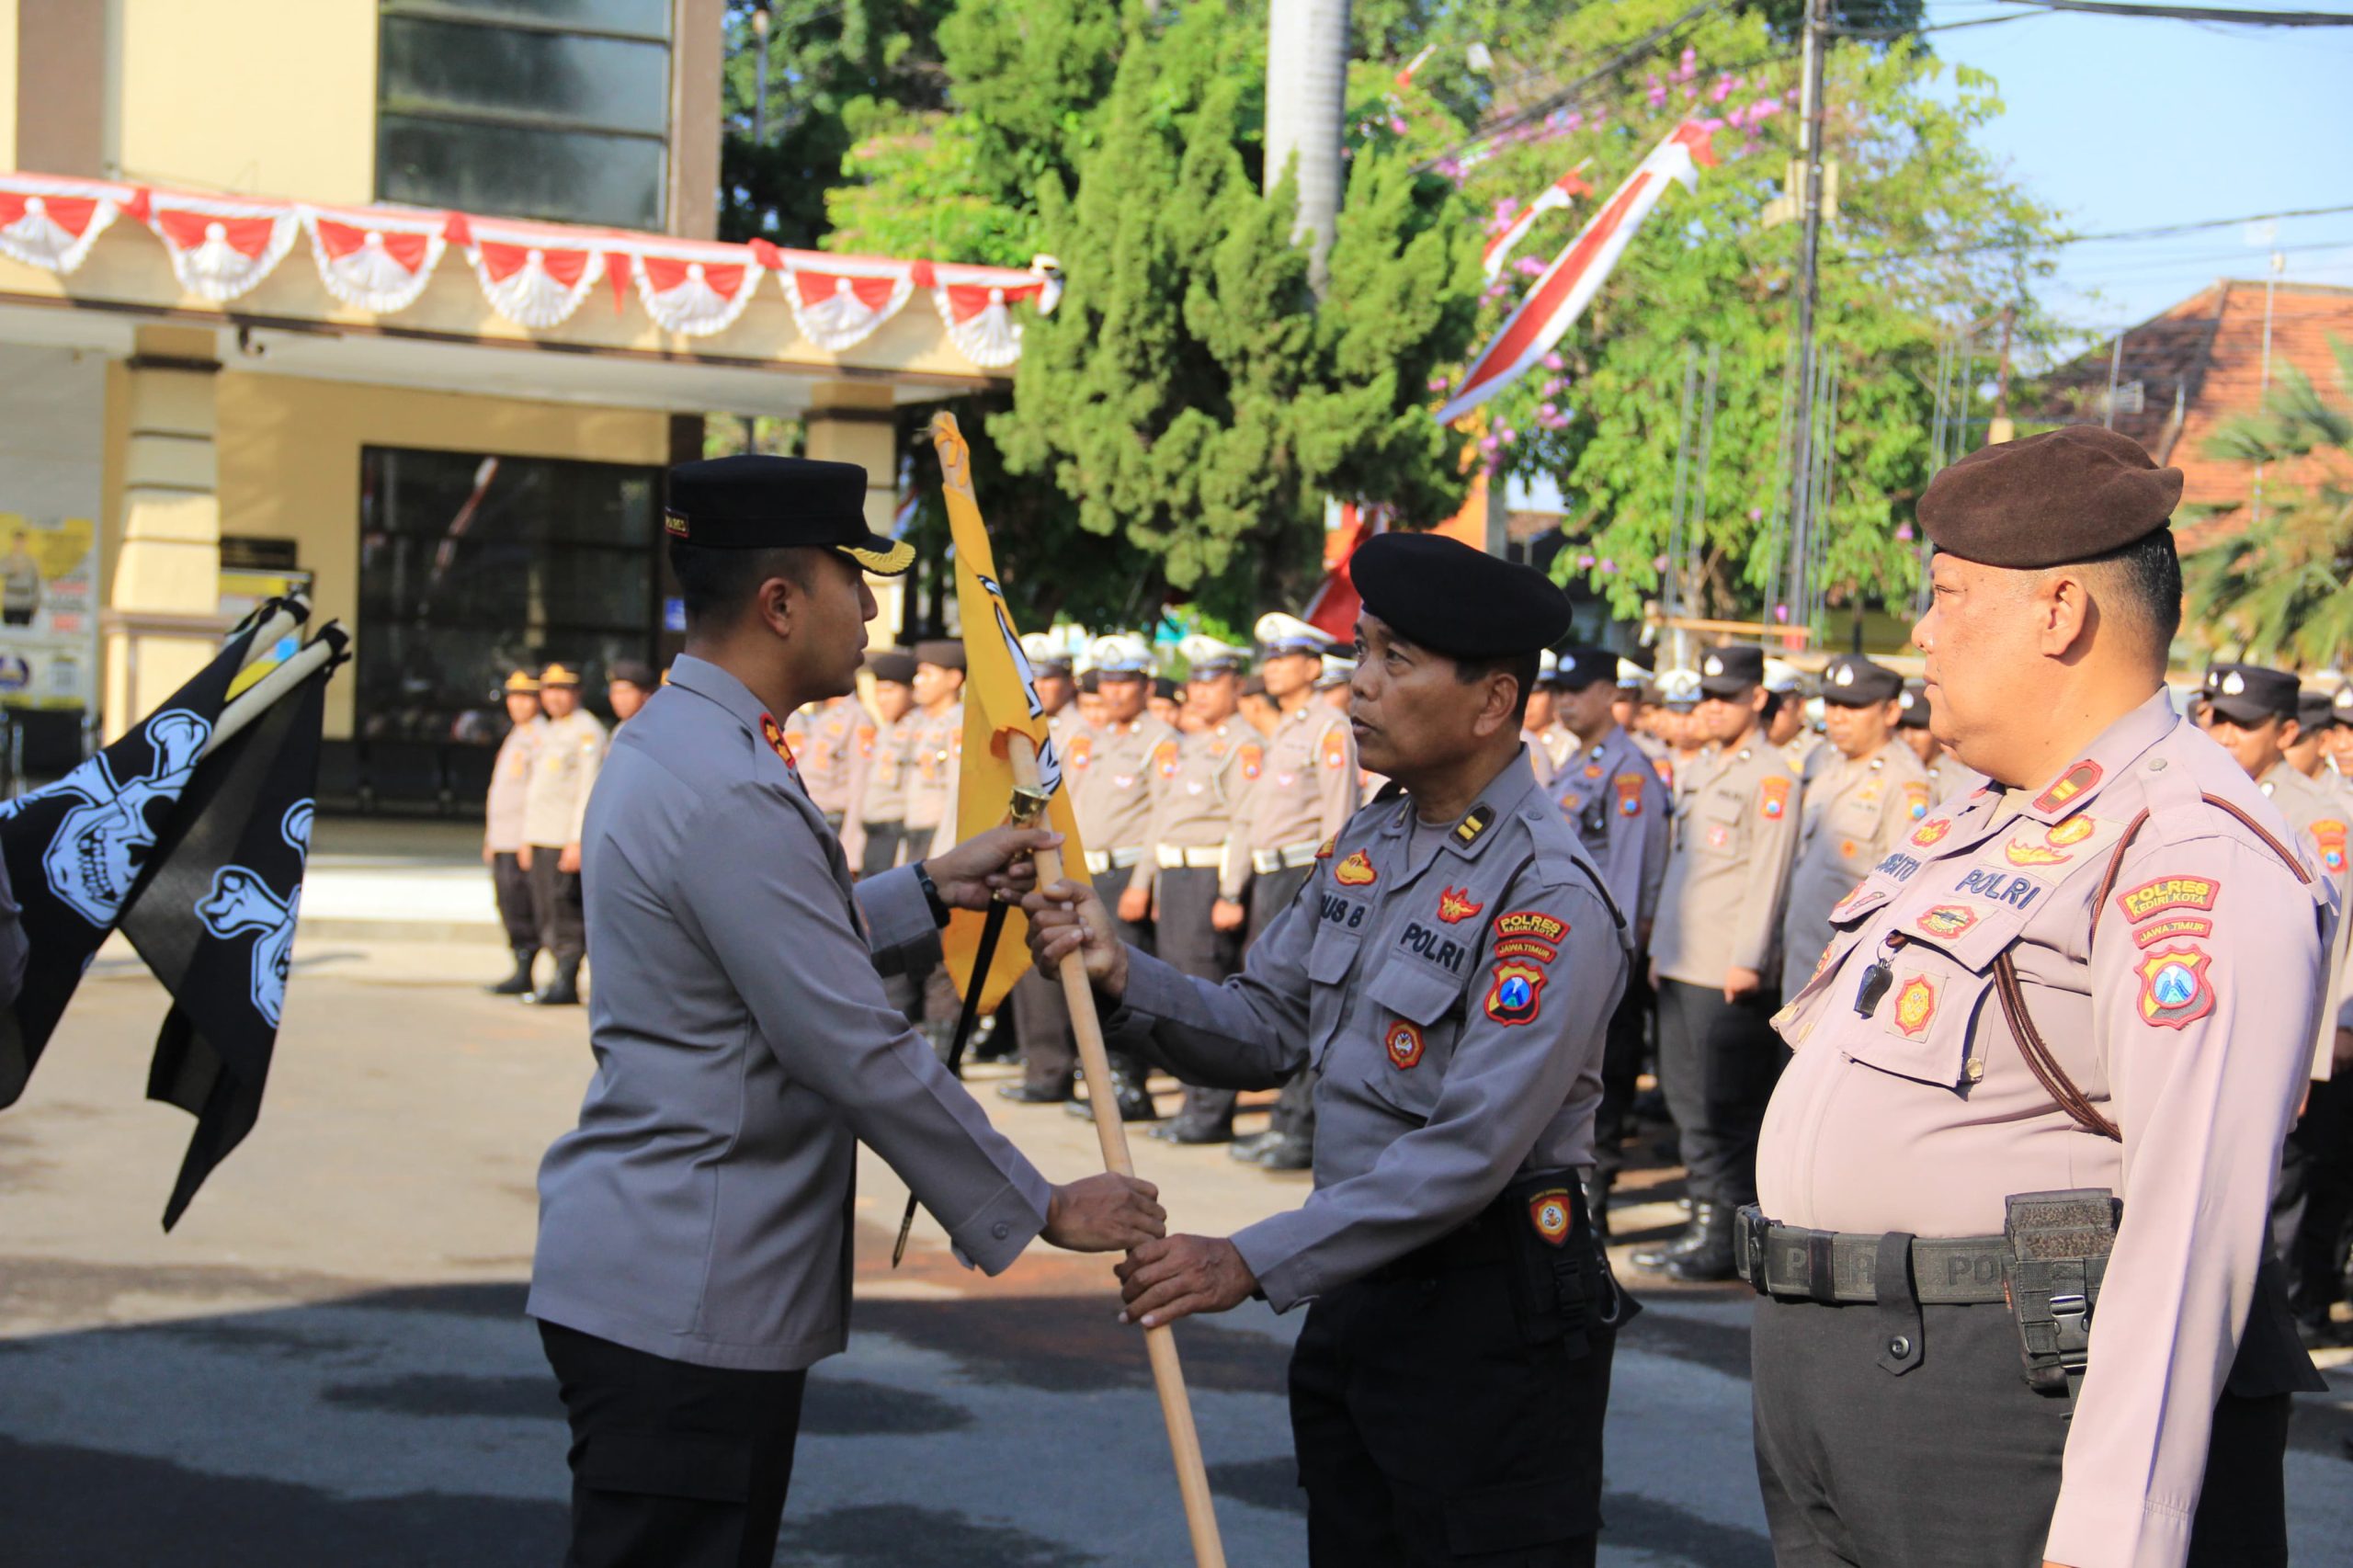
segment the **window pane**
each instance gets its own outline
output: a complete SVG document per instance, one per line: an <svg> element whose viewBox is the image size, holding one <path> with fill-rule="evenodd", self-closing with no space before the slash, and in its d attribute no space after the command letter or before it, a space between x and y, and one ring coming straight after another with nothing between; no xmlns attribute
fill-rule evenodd
<svg viewBox="0 0 2353 1568"><path fill-rule="evenodd" d="M380 199L431 207L639 229L662 227L665 157L661 142L635 138L410 119L388 113L380 116L377 177Z"/></svg>
<svg viewBox="0 0 2353 1568"><path fill-rule="evenodd" d="M381 28L381 101L385 112L427 111L533 118L658 135L667 130L668 52L664 45L386 17Z"/></svg>
<svg viewBox="0 0 2353 1568"><path fill-rule="evenodd" d="M671 0L384 0L384 12L413 15L452 15L637 34L664 39L669 37Z"/></svg>

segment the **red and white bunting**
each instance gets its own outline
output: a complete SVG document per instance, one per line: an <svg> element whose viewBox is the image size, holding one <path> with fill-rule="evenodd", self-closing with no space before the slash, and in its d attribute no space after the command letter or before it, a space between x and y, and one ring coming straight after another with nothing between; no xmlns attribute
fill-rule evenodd
<svg viewBox="0 0 2353 1568"><path fill-rule="evenodd" d="M1539 278L1471 367L1453 397L1435 415L1440 424L1449 424L1505 389L1552 349L1579 315L1614 267L1632 236L1672 181L1696 187L1698 166L1718 164L1707 130L1687 119L1645 159Z"/></svg>
<svg viewBox="0 0 2353 1568"><path fill-rule="evenodd" d="M126 188L106 185L20 178L0 178L0 253L22 263L61 274L70 274L78 267L96 241L119 213L131 194Z"/></svg>
<svg viewBox="0 0 2353 1568"><path fill-rule="evenodd" d="M503 318L527 328L540 329L557 325L572 316L605 275L606 262L603 253L592 245L568 245L550 243L551 237L527 231L506 231L475 223L467 236L467 254L491 307Z"/></svg>
<svg viewBox="0 0 2353 1568"><path fill-rule="evenodd" d="M835 352L847 349L867 338L902 310L915 290L911 267L901 267L887 273L831 272L817 268L788 266L780 279L799 331L817 347Z"/></svg>
<svg viewBox="0 0 2353 1568"><path fill-rule="evenodd" d="M1593 188L1580 176L1589 158L1560 177L1514 215L1507 226L1488 242L1483 254L1483 274L1491 281L1500 273L1512 250L1519 244L1544 212L1570 208L1575 196L1592 196Z"/></svg>
<svg viewBox="0 0 2353 1568"><path fill-rule="evenodd" d="M243 202L150 192L146 221L164 244L176 277L186 290L219 303L243 296L270 274L293 244L301 225L291 205Z"/></svg>
<svg viewBox="0 0 2353 1568"><path fill-rule="evenodd" d="M733 324L746 307L757 284L758 269L746 251L738 261L698 254L672 256L641 252L635 254L633 270L640 297L652 318L665 330L687 336L708 336Z"/></svg>
<svg viewBox="0 0 2353 1568"><path fill-rule="evenodd" d="M1024 283L933 281L932 297L951 343L968 359L983 369L998 369L1016 363L1020 354L1022 328L1012 317L1010 306L1023 301L1035 301L1040 313L1049 313L1059 296L1059 280L1039 274Z"/></svg>
<svg viewBox="0 0 2353 1568"><path fill-rule="evenodd" d="M309 232L322 282L330 293L344 303L380 313L397 312L415 302L426 287L446 247L445 218L413 217L370 212L331 212L303 208L301 218Z"/></svg>

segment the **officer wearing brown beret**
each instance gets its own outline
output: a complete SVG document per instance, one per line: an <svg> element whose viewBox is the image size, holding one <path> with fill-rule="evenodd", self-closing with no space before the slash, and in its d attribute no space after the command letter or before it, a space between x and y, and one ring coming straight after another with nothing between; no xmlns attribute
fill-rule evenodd
<svg viewBox="0 0 2353 1568"><path fill-rule="evenodd" d="M2182 483L2129 439L2095 426L2073 426L1976 451L1936 476L1916 512L1937 552L1930 608L1915 627L1936 733L1986 785L1943 800L1832 912L1833 938L1810 981L1775 1020L1795 1054L1774 1095L1759 1145L1757 1205L1744 1214L1743 1270L1759 1294L1752 1335L1757 1463L1779 1562L2128 1568L2286 1562L2282 1464L2291 1390L2321 1386L2296 1342L2267 1246L2267 1211L2279 1148L2305 1087L2335 907L2273 805L2231 758L2177 714L2163 683L2182 591L2168 521Z"/></svg>

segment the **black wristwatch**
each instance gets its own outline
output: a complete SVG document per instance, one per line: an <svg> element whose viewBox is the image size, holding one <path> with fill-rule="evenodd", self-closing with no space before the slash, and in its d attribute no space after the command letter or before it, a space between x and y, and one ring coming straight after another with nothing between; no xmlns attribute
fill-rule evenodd
<svg viewBox="0 0 2353 1568"><path fill-rule="evenodd" d="M921 860L913 864L915 877L937 926L943 928L949 923L951 911L944 902L926 865Z"/></svg>

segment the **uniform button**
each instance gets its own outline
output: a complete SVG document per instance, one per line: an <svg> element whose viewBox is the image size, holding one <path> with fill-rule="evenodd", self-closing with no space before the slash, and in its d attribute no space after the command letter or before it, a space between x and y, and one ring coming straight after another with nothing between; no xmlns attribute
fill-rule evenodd
<svg viewBox="0 0 2353 1568"><path fill-rule="evenodd" d="M1010 1225L1007 1221L1000 1221L992 1224L991 1231L993 1238L1000 1241L1005 1240L1010 1233Z"/></svg>
<svg viewBox="0 0 2353 1568"><path fill-rule="evenodd" d="M1908 1336L1898 1335L1890 1340L1888 1347L1890 1354L1900 1359L1909 1357L1912 1347L1912 1343Z"/></svg>
<svg viewBox="0 0 2353 1568"><path fill-rule="evenodd" d="M2148 769L2153 772L2160 772L2165 769L2167 763L2166 759L2160 757L2151 759L2148 765Z"/></svg>

